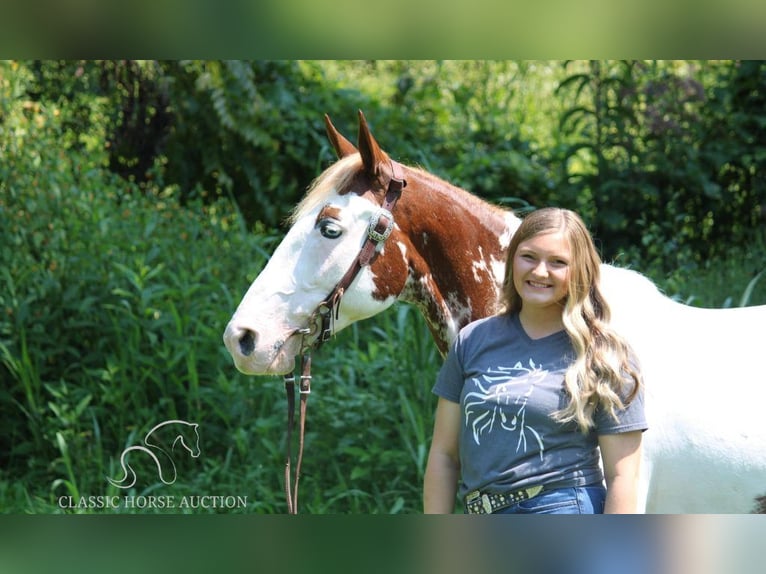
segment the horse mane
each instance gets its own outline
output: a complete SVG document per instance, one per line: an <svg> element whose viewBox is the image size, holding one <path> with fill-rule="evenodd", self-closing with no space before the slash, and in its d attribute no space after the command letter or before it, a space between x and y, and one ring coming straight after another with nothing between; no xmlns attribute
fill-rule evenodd
<svg viewBox="0 0 766 574"><path fill-rule="evenodd" d="M313 180L303 198L294 208L286 221L287 225L291 226L308 214L326 204L333 194L343 194L362 167L362 158L358 152L338 160ZM421 177L428 187L440 193L444 193L463 204L474 214L483 213L489 216L502 218L506 227L505 231L499 230L501 244L507 246L510 242L510 238L520 222L514 211L495 204L453 184L426 170L416 166L404 166L409 170L409 175Z"/></svg>
<svg viewBox="0 0 766 574"><path fill-rule="evenodd" d="M288 224L291 225L308 213L327 202L328 198L334 193L339 193L349 185L350 181L362 166L362 158L358 153L340 159L319 175L310 185L303 199L295 206L288 219Z"/></svg>

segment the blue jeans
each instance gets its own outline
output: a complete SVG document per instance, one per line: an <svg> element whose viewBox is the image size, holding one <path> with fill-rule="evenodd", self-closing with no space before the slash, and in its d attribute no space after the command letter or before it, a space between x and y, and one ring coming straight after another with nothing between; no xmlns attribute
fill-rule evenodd
<svg viewBox="0 0 766 574"><path fill-rule="evenodd" d="M606 487L599 485L594 486L563 488L544 491L535 497L496 511L495 514L603 514L606 495Z"/></svg>

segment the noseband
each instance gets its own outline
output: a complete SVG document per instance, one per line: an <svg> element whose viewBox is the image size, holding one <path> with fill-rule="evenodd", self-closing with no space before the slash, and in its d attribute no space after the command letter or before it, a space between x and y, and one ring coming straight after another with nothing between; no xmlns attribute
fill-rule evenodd
<svg viewBox="0 0 766 574"><path fill-rule="evenodd" d="M301 361L299 390L300 398L299 441L295 472L295 483L291 488L292 432L295 425L295 373L285 375L284 380L288 403L287 446L285 472L285 489L289 514L297 514L298 490L303 454L307 400L310 393L311 373L311 351L318 348L334 334L334 322L338 318L341 299L360 271L366 266L370 265L380 247L393 231L394 221L392 212L407 182L403 178L401 165L391 159L392 176L382 206L370 219L366 237L359 252L347 271L330 293L317 307L308 320L309 327L297 330L296 334L301 334Z"/></svg>

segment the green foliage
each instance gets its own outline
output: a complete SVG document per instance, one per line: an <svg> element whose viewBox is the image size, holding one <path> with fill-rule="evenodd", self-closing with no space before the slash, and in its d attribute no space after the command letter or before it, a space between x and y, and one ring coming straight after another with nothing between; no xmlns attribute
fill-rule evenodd
<svg viewBox="0 0 766 574"><path fill-rule="evenodd" d="M558 93L572 102L560 119L560 128L570 142L561 149L571 201L587 217L610 257L627 250L635 260L656 261L668 270L681 263L688 272L712 256L724 254L730 246L744 246L757 238L763 226L763 207L766 203L764 129L766 125L762 96L766 82L766 68L761 62L718 62L701 64L684 62L594 61L585 64L572 62L570 75L559 84Z"/></svg>
<svg viewBox="0 0 766 574"><path fill-rule="evenodd" d="M669 273L657 263L644 265L639 269L657 283L667 295L677 300L693 306L712 308L740 307L766 304L766 239L759 239L746 248L732 247L717 257L706 261L695 267L690 271L688 266L680 265Z"/></svg>
<svg viewBox="0 0 766 574"><path fill-rule="evenodd" d="M90 137L91 145L100 145L109 169L143 189L166 185L175 185L182 201L199 198L209 202L225 197L236 201L249 225L260 223L277 228L322 166L334 158L324 135L322 114L342 115L359 108L374 109L375 105L352 90L346 90L342 99L337 98L336 86L323 80L321 68L310 62L276 61L37 61L15 66L32 76L25 89L29 100L66 106L68 113L61 126L67 147L97 126L101 137Z"/></svg>
<svg viewBox="0 0 766 574"><path fill-rule="evenodd" d="M176 418L200 422L202 454L199 459L176 460L183 481L169 487L158 482L135 486L128 494L232 494L249 497L248 512L277 512L285 509L281 483L285 414L284 396L279 382L250 379L237 374L221 342L223 329L244 290L275 245L274 233L249 234L230 201L181 201L176 187L140 189L108 171L107 148L86 149L74 140L55 149L51 142L64 141L72 107L30 103L23 92L4 82L0 197L2 250L0 254L0 349L2 465L0 504L6 511L63 512L57 498L121 494L105 480L120 475L119 456L124 447L137 443L156 422ZM364 342L364 331L355 326L315 361L319 372L312 401L301 508L318 512L413 512L420 508L419 493L432 408L429 387L439 358L421 319L405 306L391 317L370 325L375 340ZM395 341L412 340L400 363L389 367ZM105 133L103 122L80 134L84 138ZM395 324L396 338L386 331Z"/></svg>
<svg viewBox="0 0 766 574"><path fill-rule="evenodd" d="M0 66L0 507L6 512L63 512L58 496L119 494L105 479L120 475L119 454L159 422L177 417L200 423L202 456L176 460L181 478L175 485L138 484L128 494L231 494L248 497L248 512L281 512L286 409L281 380L248 378L236 372L220 340L227 320L279 239L281 221L313 178L332 158L321 124L325 111L352 140L356 129L355 109L363 108L380 143L398 159L420 165L487 198L516 208L554 203L580 209L594 227L608 257L646 272L670 295L694 305L766 304L766 250L761 215L764 203L763 64L756 62L673 63L615 62L560 64L547 62L196 62L116 61L4 62ZM316 354L300 509L312 512L417 513L434 407L430 389L441 361L424 322L415 309L403 305L345 331Z"/></svg>
<svg viewBox="0 0 766 574"><path fill-rule="evenodd" d="M189 196L225 197L234 198L248 223L261 222L273 227L278 226L301 196L310 182L334 156L324 135L323 114L343 109L343 100L336 99L333 86L322 82L321 70L314 64L297 62L183 61L162 63L170 100L168 111L172 119L163 150L168 162L164 174L167 181L176 184ZM347 94L345 105L353 110L355 106L366 107L364 102Z"/></svg>
<svg viewBox="0 0 766 574"><path fill-rule="evenodd" d="M112 171L142 188L174 186L182 202L199 197L208 202L225 197L235 202L248 226L278 227L314 176L333 159L322 127L322 115L327 112L353 141L357 109L364 109L379 141L399 160L415 163L487 199L519 209L544 205L560 205L580 210L602 242L606 258L624 253L632 260L655 260L668 270L683 260L690 270L728 244L743 245L753 240L763 226L766 201L763 100L766 66L760 61L604 61L583 62L449 61L62 61L15 63L14 80L33 105L65 105L69 111L61 121L62 145L97 152Z"/></svg>
<svg viewBox="0 0 766 574"><path fill-rule="evenodd" d="M546 66L533 63L481 61L376 61L326 63L326 73L329 78L346 83L380 99L383 108L366 116L382 146L399 160L424 166L428 170L487 199L513 207L533 206L542 198L540 190L549 190L555 184L543 149L548 136L543 130L548 107L539 101L537 90L551 89L553 82ZM347 122L347 133L355 133L356 125Z"/></svg>
<svg viewBox="0 0 766 574"><path fill-rule="evenodd" d="M181 207L172 187L144 195L105 169L105 154L72 142L69 148L53 143L65 141L69 108L47 107L14 98L8 84L4 84L2 153L4 158L0 171L0 211L2 215L0 265L0 359L3 469L13 478L25 474L38 495L82 492L95 482L99 486L127 437L158 418L200 417L204 407L202 386L218 379L224 371L226 358L219 342L224 324L239 295L228 290L241 278L241 270L259 262L254 256L267 250L272 237L250 238L243 233L235 212L226 203ZM221 259L221 249L240 254Z"/></svg>
<svg viewBox="0 0 766 574"><path fill-rule="evenodd" d="M419 512L421 508L421 490L436 401L430 392L441 360L424 320L414 308L402 305L361 325L355 324L339 334L318 356L310 404L310 426L306 446L305 475L301 482L306 510L313 513L337 512L340 507L354 513L378 513ZM323 451L331 454L329 458L322 458Z"/></svg>

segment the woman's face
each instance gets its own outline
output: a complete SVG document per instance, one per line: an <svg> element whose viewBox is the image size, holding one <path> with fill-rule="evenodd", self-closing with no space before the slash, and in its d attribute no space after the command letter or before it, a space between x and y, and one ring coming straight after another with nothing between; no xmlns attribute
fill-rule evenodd
<svg viewBox="0 0 766 574"><path fill-rule="evenodd" d="M538 235L520 243L513 258L513 283L522 300L523 306L545 307L555 305L559 306L568 293L568 282L570 270L571 254L569 243L561 233L553 232Z"/></svg>

